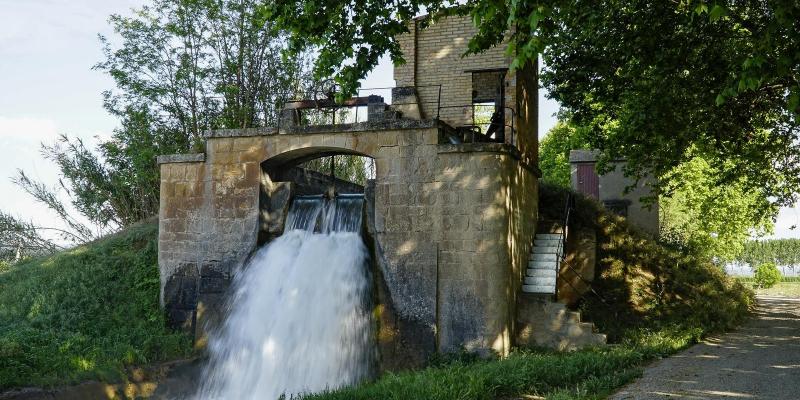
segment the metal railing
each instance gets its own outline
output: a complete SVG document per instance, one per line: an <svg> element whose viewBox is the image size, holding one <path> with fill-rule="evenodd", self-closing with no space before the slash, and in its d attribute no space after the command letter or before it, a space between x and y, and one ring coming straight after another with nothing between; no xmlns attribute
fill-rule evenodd
<svg viewBox="0 0 800 400"><path fill-rule="evenodd" d="M604 304L608 304L604 298L594 289L592 282L588 280L567 261L566 250L571 214L575 207L575 197L573 193L567 190L567 197L565 203L563 217L563 224L561 234L560 247L561 245L560 260L560 265L565 265L567 269L580 279L595 296ZM575 287L570 280L566 280L566 282L575 292L580 294L580 290ZM556 300L558 297L558 285L556 282ZM560 279L560 271L557 271L557 280Z"/></svg>
<svg viewBox="0 0 800 400"><path fill-rule="evenodd" d="M462 136L460 139L465 142L488 142L507 143L515 145L515 122L516 118L514 109L510 107L502 107L488 106L483 104L476 103L465 105L456 105L440 106L437 112L437 119L441 118L441 111L444 110L460 109L464 112L457 112L453 114L453 119L463 119L468 123L460 125L456 124L455 128ZM481 115L475 111L479 109L485 109L485 114ZM508 134L509 140L504 140ZM491 113L486 112L491 110Z"/></svg>
<svg viewBox="0 0 800 400"><path fill-rule="evenodd" d="M503 142L515 145L515 110L511 107L496 107L478 103L462 105L442 105L442 84L397 87L359 88L355 97L337 104L331 97L324 99L289 100L284 105L301 112L305 115L299 119L299 126L320 125L336 125L366 122L369 114L362 109L369 107L370 102L383 103L396 109L405 106L416 106L422 118L429 118L447 123L463 135L461 140L467 142ZM409 96L395 96L396 91L401 93L404 89L409 90ZM278 130L283 122L278 117ZM335 93L335 85L331 93ZM497 113L499 117L493 118ZM510 140L505 140L507 135ZM454 111L459 109L463 112Z"/></svg>

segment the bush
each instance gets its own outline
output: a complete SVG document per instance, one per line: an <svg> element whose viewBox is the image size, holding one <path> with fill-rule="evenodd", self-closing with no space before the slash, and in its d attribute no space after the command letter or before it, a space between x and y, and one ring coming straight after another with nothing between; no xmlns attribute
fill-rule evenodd
<svg viewBox="0 0 800 400"><path fill-rule="evenodd" d="M188 336L167 330L163 313L159 307L159 274L157 264L157 223L136 226L98 241L45 258L36 259L13 265L6 271L0 270L0 389L24 386L48 386L74 383L86 380L119 381L124 378L126 366L148 363L183 356L192 351Z"/></svg>
<svg viewBox="0 0 800 400"><path fill-rule="evenodd" d="M781 281L782 277L781 273L777 268L775 264L771 262L767 262L758 266L755 270L754 278L756 283L758 287L763 288L770 288L774 286Z"/></svg>
<svg viewBox="0 0 800 400"><path fill-rule="evenodd" d="M747 315L755 300L753 292L740 282L728 276L708 259L688 249L660 243L629 225L624 218L609 212L594 200L576 194L576 208L570 224L577 228L587 228L596 231L597 255L596 276L592 286L602 299L590 293L585 296L580 306L585 317L595 323L600 330L608 335L610 341L622 341L629 332L644 328L654 330L679 326L689 330L698 329L703 332L719 331L733 327ZM556 220L560 219L568 190L550 185L540 185L540 214L545 219Z"/></svg>

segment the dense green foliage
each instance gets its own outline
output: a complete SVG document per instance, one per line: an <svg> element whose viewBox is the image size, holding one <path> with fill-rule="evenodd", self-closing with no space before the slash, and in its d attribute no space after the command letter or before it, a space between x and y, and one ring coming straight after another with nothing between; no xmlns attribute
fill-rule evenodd
<svg viewBox="0 0 800 400"><path fill-rule="evenodd" d="M796 239L772 239L768 240L748 241L745 245L742 253L735 261L752 266L759 265L766 262L771 262L783 266L796 266L800 265L800 240Z"/></svg>
<svg viewBox="0 0 800 400"><path fill-rule="evenodd" d="M157 224L148 223L133 227L104 239L45 258L36 259L0 269L0 389L19 386L43 386L72 383L90 379L110 381L121 379L127 365L153 362L185 355L191 350L190 341L185 335L169 331L165 326L164 316L159 307L159 274L157 264Z"/></svg>
<svg viewBox="0 0 800 400"><path fill-rule="evenodd" d="M476 361L461 357L451 364L436 364L424 370L386 375L374 382L325 394L306 396L315 400L362 399L434 399L439 400L516 398L521 395L535 395L553 399L602 399L620 386L639 376L644 363L673 353L695 342L708 333L733 327L747 315L754 300L752 292L739 282L726 276L721 270L704 258L660 245L633 229L621 218L607 212L594 201L579 196L572 229L593 229L597 233L599 274L593 285L603 300L590 293L586 295L582 305L584 318L589 317L617 346L591 349L570 353L558 353L518 349L505 359ZM546 219L558 219L563 211L559 206L565 202L566 189L544 184L541 190L542 215Z"/></svg>
<svg viewBox="0 0 800 400"><path fill-rule="evenodd" d="M571 187L570 178L570 173L569 154L571 150L584 149L590 148L586 137L587 131L570 123L560 121L544 136L539 145L539 166L542 172L542 181L546 183L567 188Z"/></svg>
<svg viewBox="0 0 800 400"><path fill-rule="evenodd" d="M580 126L590 127L592 147L603 150L609 159L627 157L631 173L661 177L687 160L699 155L715 168L719 185L735 180L780 204L791 204L800 189L800 119L800 5L794 0L719 1L691 0L656 2L646 0L518 1L475 0L464 2L448 0L406 0L388 3L378 0L302 0L286 2L265 2L265 16L290 33L290 48L295 52L315 47L319 52L314 71L319 78L334 75L346 94L354 93L360 79L376 65L380 56L387 53L396 64L404 62L396 36L408 31L407 22L423 11L435 17L422 20L423 26L446 14L470 15L478 30L469 43L468 53L476 53L495 46L506 46L514 59L510 68L529 68L540 53L545 67L540 80Z"/></svg>
<svg viewBox="0 0 800 400"><path fill-rule="evenodd" d="M718 185L716 178L719 172L703 158L695 157L686 161L669 172L668 183L662 188L664 193L659 200L661 239L689 249L692 253L722 262L734 260L741 254L751 237L770 233L773 226L772 217L774 213L763 193L751 190L740 180L732 181L724 185Z"/></svg>
<svg viewBox="0 0 800 400"><path fill-rule="evenodd" d="M754 269L754 278L755 282L759 288L771 288L781 281L782 275L773 262L765 262Z"/></svg>
<svg viewBox="0 0 800 400"><path fill-rule="evenodd" d="M667 174L659 199L660 223L660 239L681 247L695 254L721 262L737 259L743 251L751 236L769 233L773 225L773 209L762 192L749 190L742 181L732 181L725 185L718 185L716 179L719 172L701 157L697 156L683 162ZM570 167L568 158L570 150L589 147L588 130L567 122L559 122L540 142L540 165L543 182L566 188L570 187Z"/></svg>

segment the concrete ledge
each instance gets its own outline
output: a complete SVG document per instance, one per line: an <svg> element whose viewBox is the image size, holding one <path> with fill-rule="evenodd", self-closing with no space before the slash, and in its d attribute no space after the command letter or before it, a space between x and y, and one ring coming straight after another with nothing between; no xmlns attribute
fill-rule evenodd
<svg viewBox="0 0 800 400"><path fill-rule="evenodd" d="M273 127L238 129L231 129L213 130L204 132L204 137L208 138L225 137L243 137L264 136L280 134L285 135L296 135L320 133L363 132L370 131L385 130L423 129L446 125L444 123L435 119L418 120L414 119L402 119L344 124L336 124L283 127L277 128Z"/></svg>
<svg viewBox="0 0 800 400"><path fill-rule="evenodd" d="M522 167L528 170L537 177L541 177L542 173L538 166L533 165L522 159L520 151L514 146L504 143L465 143L461 144L442 144L438 145L437 153L441 154L452 153L493 153L506 154L519 161Z"/></svg>
<svg viewBox="0 0 800 400"><path fill-rule="evenodd" d="M264 136L273 135L278 133L278 129L274 127L260 127L256 128L236 129L222 129L205 131L203 134L204 137L209 138L236 137L243 137Z"/></svg>
<svg viewBox="0 0 800 400"><path fill-rule="evenodd" d="M205 153L195 153L193 154L181 154L161 155L157 157L157 163L159 164L180 163L205 162Z"/></svg>

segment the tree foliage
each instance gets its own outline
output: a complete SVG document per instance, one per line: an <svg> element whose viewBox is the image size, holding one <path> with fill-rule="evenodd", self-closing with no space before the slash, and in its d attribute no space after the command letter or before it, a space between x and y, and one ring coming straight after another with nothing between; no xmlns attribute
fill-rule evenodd
<svg viewBox="0 0 800 400"><path fill-rule="evenodd" d="M57 142L42 145L42 154L59 167L61 178L58 187L52 188L31 179L22 170L14 180L26 191L53 211L66 227L61 236L66 242L83 243L156 214L159 206L159 172L155 156L203 150L203 131L220 128L246 128L273 124L284 101L309 88L307 55L303 52L294 58L284 59L280 52L286 45L284 36L265 20L256 0L151 0L129 17L114 14L108 19L116 34L113 39L100 37L105 59L93 67L110 76L117 87L103 93L104 107L121 122L110 139L101 141L96 149L89 148L82 141L62 136Z"/></svg>
<svg viewBox="0 0 800 400"><path fill-rule="evenodd" d="M760 236L771 232L773 226L771 206L763 192L750 190L742 181L732 182L722 186L716 184L717 170L701 156L695 156L672 170L669 174L663 195L659 199L660 221L660 236L665 240L687 247L697 254L716 259L721 262L733 260L743 252L746 242L753 236Z"/></svg>
<svg viewBox="0 0 800 400"><path fill-rule="evenodd" d="M566 122L559 121L545 136L541 141L539 147L539 166L542 172L542 180L547 183L566 188L571 187L569 155L571 150L590 148L586 135L588 130Z"/></svg>
<svg viewBox="0 0 800 400"><path fill-rule="evenodd" d="M376 65L380 56L387 53L396 64L404 62L396 36L407 31L407 23L420 12L427 12L434 17L422 20L423 26L441 16L452 14L470 15L478 32L469 42L468 53L477 53L497 45L508 46L509 54L515 56L511 68L522 67L541 54L545 65L542 82L580 125L591 128L592 147L602 149L608 158L627 158L630 174L663 176L696 154L708 161L717 171L718 183L741 182L749 188L759 188L778 204L791 204L800 190L800 138L798 134L800 94L800 3L794 0L688 0L657 2L643 0L517 1L472 0L461 2L446 0L403 0L389 3L373 0L299 0L265 3L266 14L290 34L290 49L297 51L311 47L321 52L314 69L318 77L335 74L345 93L352 93L363 76Z"/></svg>
<svg viewBox="0 0 800 400"><path fill-rule="evenodd" d="M772 239L768 240L757 240L749 241L745 244L744 249L740 256L736 258L736 262L752 266L756 266L761 264L770 262L783 266L795 266L800 265L800 239Z"/></svg>
<svg viewBox="0 0 800 400"><path fill-rule="evenodd" d="M781 281L782 275L780 271L776 267L775 263L769 262L761 264L755 268L754 278L757 285L762 288L770 288L774 286Z"/></svg>

